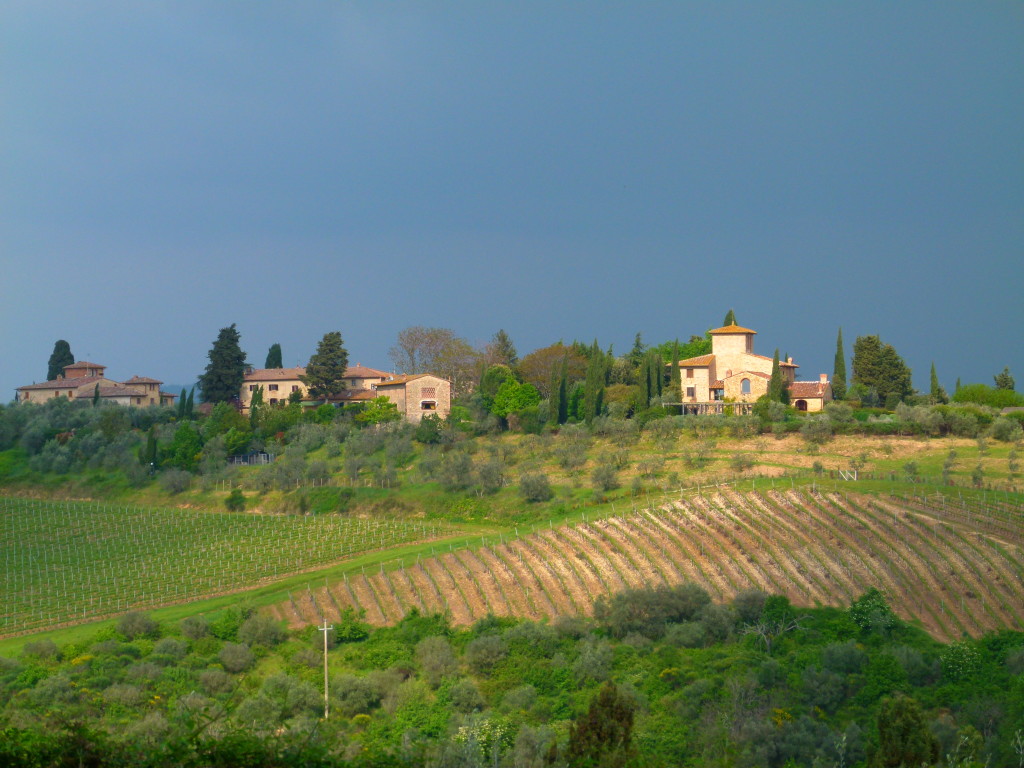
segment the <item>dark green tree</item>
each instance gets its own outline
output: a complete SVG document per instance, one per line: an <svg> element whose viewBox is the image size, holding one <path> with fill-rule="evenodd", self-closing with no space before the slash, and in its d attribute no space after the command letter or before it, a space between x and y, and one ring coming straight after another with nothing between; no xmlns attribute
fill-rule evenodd
<svg viewBox="0 0 1024 768"><path fill-rule="evenodd" d="M63 375L63 368L74 363L75 359L72 353L68 342L64 340L59 340L55 342L54 348L48 362L47 380L52 381Z"/></svg>
<svg viewBox="0 0 1024 768"><path fill-rule="evenodd" d="M484 371L478 388L478 392L483 400L484 409L491 410L495 396L500 388L506 381L515 377L510 367L504 364L495 364L487 367Z"/></svg>
<svg viewBox="0 0 1024 768"><path fill-rule="evenodd" d="M1008 367L1004 367L1003 371L994 377L994 380L996 389L1015 391L1015 382L1014 378L1010 373Z"/></svg>
<svg viewBox="0 0 1024 768"><path fill-rule="evenodd" d="M642 335L638 332L635 337L634 344L627 356L628 360L633 367L639 370L644 360L646 347L642 340Z"/></svg>
<svg viewBox="0 0 1024 768"><path fill-rule="evenodd" d="M307 386L312 397L318 399L338 394L345 389L344 376L348 362L348 354L343 344L340 332L336 331L326 333L318 345L316 352L311 356L304 375L300 377Z"/></svg>
<svg viewBox="0 0 1024 768"><path fill-rule="evenodd" d="M518 364L519 360L517 351L511 339L503 329L499 329L486 348L487 356L491 364L500 364L513 368Z"/></svg>
<svg viewBox="0 0 1024 768"><path fill-rule="evenodd" d="M245 372L246 357L240 346L240 336L234 324L221 329L208 355L209 361L205 371L199 378L199 385L201 389L202 401L206 403L233 402L237 400L240 394Z"/></svg>
<svg viewBox="0 0 1024 768"><path fill-rule="evenodd" d="M591 351L584 387L583 410L583 418L589 425L593 418L601 413L603 406L604 387L606 383L607 363L605 355L600 349L595 338Z"/></svg>
<svg viewBox="0 0 1024 768"><path fill-rule="evenodd" d="M99 384L97 383L94 388L92 399L92 405L95 407L99 405L100 397Z"/></svg>
<svg viewBox="0 0 1024 768"><path fill-rule="evenodd" d="M955 384L955 392L958 392L961 388L961 381L959 377L957 377Z"/></svg>
<svg viewBox="0 0 1024 768"><path fill-rule="evenodd" d="M569 413L568 370L568 357L564 355L560 365L552 367L551 394L549 409L549 423L553 425L563 424L567 421Z"/></svg>
<svg viewBox="0 0 1024 768"><path fill-rule="evenodd" d="M155 469L158 456L158 446L155 431L155 426L151 426L147 433L147 439L145 445L140 448L139 455L140 464L150 469L151 471Z"/></svg>
<svg viewBox="0 0 1024 768"><path fill-rule="evenodd" d="M566 756L570 767L620 768L629 764L633 758L632 733L634 718L634 704L610 680L600 690L597 696L591 703L586 715L571 724Z"/></svg>
<svg viewBox="0 0 1024 768"><path fill-rule="evenodd" d="M733 309L730 308L727 313L723 322L723 326L736 325L737 323L735 314Z"/></svg>
<svg viewBox="0 0 1024 768"><path fill-rule="evenodd" d="M189 391L186 401L184 415L185 419L190 420L194 419L194 393L195 389L193 386Z"/></svg>
<svg viewBox="0 0 1024 768"><path fill-rule="evenodd" d="M940 750L939 742L932 733L918 703L914 700L901 694L884 700L878 715L879 745L871 765L877 768L912 768L936 764L939 758Z"/></svg>
<svg viewBox="0 0 1024 768"><path fill-rule="evenodd" d="M843 346L842 330L840 326L838 333L832 380L833 397L837 400L845 399L847 388L847 374L844 347Z"/></svg>
<svg viewBox="0 0 1024 768"><path fill-rule="evenodd" d="M186 391L183 387L178 400L178 404L176 416L179 422L185 419L187 407L187 398L188 396Z"/></svg>
<svg viewBox="0 0 1024 768"><path fill-rule="evenodd" d="M670 391L673 401L680 400L682 396L681 387L681 371L679 365L680 360L678 339L673 343L670 376Z"/></svg>
<svg viewBox="0 0 1024 768"><path fill-rule="evenodd" d="M767 395L770 400L782 403L788 405L790 401L788 383L782 373L778 349L776 348L773 358L772 372L768 387Z"/></svg>
<svg viewBox="0 0 1024 768"><path fill-rule="evenodd" d="M859 336L854 343L853 366L853 382L868 388L872 388L877 392L880 402L886 403L894 396L902 400L912 394L911 370L891 345L883 344L877 335Z"/></svg>
<svg viewBox="0 0 1024 768"><path fill-rule="evenodd" d="M283 368L282 353L281 346L278 342L271 345L268 351L265 364L265 368L270 369L278 369Z"/></svg>
<svg viewBox="0 0 1024 768"><path fill-rule="evenodd" d="M930 395L933 403L948 403L948 398L946 392L939 382L934 362L932 361L930 375Z"/></svg>

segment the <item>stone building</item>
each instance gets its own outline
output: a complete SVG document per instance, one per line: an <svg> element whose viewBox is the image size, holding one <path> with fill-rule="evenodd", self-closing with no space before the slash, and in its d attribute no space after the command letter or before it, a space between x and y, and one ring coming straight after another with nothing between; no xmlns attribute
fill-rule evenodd
<svg viewBox="0 0 1024 768"><path fill-rule="evenodd" d="M376 396L385 396L397 405L400 414L409 422L418 423L424 415L433 414L445 419L451 411L451 385L449 381L430 374L418 374L391 378L375 385Z"/></svg>
<svg viewBox="0 0 1024 768"><path fill-rule="evenodd" d="M734 324L711 330L712 350L710 354L679 361L683 413L723 413L728 403L732 411L748 411L753 403L767 393L774 359L754 353L754 330ZM792 403L798 410L813 411L821 410L826 402L831 399L831 385L824 373L818 382L795 382L795 372L798 367L790 358L780 362L780 370L790 389Z"/></svg>
<svg viewBox="0 0 1024 768"><path fill-rule="evenodd" d="M91 400L98 395L101 402L142 407L153 405L173 405L176 395L160 391L161 381L151 378L135 376L122 383L105 376L106 366L85 361L80 361L64 367L63 374L54 380L18 387L16 397L17 401L39 403L56 397Z"/></svg>
<svg viewBox="0 0 1024 768"><path fill-rule="evenodd" d="M248 411L253 395L258 388L262 386L264 403L274 404L287 402L292 393L298 392L302 400L308 400L308 389L301 379L305 374L305 367L294 368L248 369L245 373L239 399L242 412ZM331 403L342 404L367 400L366 393L371 392L373 384L387 379L392 373L370 368L357 364L346 369L343 379L347 389L339 395L330 398Z"/></svg>

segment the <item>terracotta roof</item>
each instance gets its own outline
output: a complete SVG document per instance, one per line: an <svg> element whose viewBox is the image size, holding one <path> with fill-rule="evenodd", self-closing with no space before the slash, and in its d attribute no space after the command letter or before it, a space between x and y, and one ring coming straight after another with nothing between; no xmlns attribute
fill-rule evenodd
<svg viewBox="0 0 1024 768"><path fill-rule="evenodd" d="M138 376L136 375L129 379L124 382L126 384L162 384L162 381L151 378Z"/></svg>
<svg viewBox="0 0 1024 768"><path fill-rule="evenodd" d="M272 381L295 380L300 378L300 376L305 375L305 367L296 367L294 368L254 369L245 373L244 377L244 381L254 382L257 381Z"/></svg>
<svg viewBox="0 0 1024 768"><path fill-rule="evenodd" d="M828 386L828 382L812 381L814 382L795 382L791 384L789 389L791 398L799 398L803 399L810 398L819 398L824 396L826 387Z"/></svg>
<svg viewBox="0 0 1024 768"><path fill-rule="evenodd" d="M357 389L355 390L348 390L328 398L330 402L347 402L371 400L378 396L373 390L367 389Z"/></svg>
<svg viewBox="0 0 1024 768"><path fill-rule="evenodd" d="M800 367L799 365L782 360L780 360L780 367L785 367L796 368ZM745 353L755 357L766 360L774 361L774 358L766 356L753 353Z"/></svg>
<svg viewBox="0 0 1024 768"><path fill-rule="evenodd" d="M715 358L714 354L708 354L679 361L679 367L700 367L709 366L713 362Z"/></svg>
<svg viewBox="0 0 1024 768"><path fill-rule="evenodd" d="M345 378L384 378L394 375L390 372L382 371L357 364L347 368L345 372Z"/></svg>
<svg viewBox="0 0 1024 768"><path fill-rule="evenodd" d="M83 386L96 383L105 380L105 377L93 376L86 376L63 379L60 379L22 386L17 388L17 391L32 390L63 389L77 388Z"/></svg>
<svg viewBox="0 0 1024 768"><path fill-rule="evenodd" d="M735 324L721 327L709 331L710 334L756 334L757 332L753 330L739 326Z"/></svg>
<svg viewBox="0 0 1024 768"><path fill-rule="evenodd" d="M105 368L108 366L85 361L78 361L63 367L65 370L71 368L71 369L86 368Z"/></svg>
<svg viewBox="0 0 1024 768"><path fill-rule="evenodd" d="M178 395L161 391L160 390L159 395L161 399L168 398L173 400L178 397Z"/></svg>
<svg viewBox="0 0 1024 768"><path fill-rule="evenodd" d="M118 384L99 387L99 395L101 398L108 397L142 397L146 395L144 391L139 389Z"/></svg>
<svg viewBox="0 0 1024 768"><path fill-rule="evenodd" d="M710 385L709 389L724 389L724 381L720 380L717 380Z"/></svg>
<svg viewBox="0 0 1024 768"><path fill-rule="evenodd" d="M398 376L388 380L376 383L375 385L378 389L387 386L392 386L403 385L411 381L428 376L433 376L433 374L424 373L420 374L402 376Z"/></svg>

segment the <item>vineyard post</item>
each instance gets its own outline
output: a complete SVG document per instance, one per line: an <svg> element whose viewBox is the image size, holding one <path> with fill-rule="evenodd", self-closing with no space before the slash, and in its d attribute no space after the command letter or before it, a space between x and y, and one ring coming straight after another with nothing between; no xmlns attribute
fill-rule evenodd
<svg viewBox="0 0 1024 768"><path fill-rule="evenodd" d="M329 686L328 673L328 639L327 632L333 630L333 625L329 626L325 622L324 626L317 628L324 633L324 720L328 719L329 715L329 701L328 690Z"/></svg>

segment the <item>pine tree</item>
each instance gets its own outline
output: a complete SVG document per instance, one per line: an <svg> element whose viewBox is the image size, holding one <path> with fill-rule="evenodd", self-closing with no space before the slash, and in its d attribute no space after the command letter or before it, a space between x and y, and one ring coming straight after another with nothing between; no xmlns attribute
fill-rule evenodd
<svg viewBox="0 0 1024 768"><path fill-rule="evenodd" d="M722 326L737 325L736 317L734 311L730 308L727 313Z"/></svg>
<svg viewBox="0 0 1024 768"><path fill-rule="evenodd" d="M282 353L281 347L279 343L275 343L269 348L265 363L265 368L270 369L278 369L283 368Z"/></svg>
<svg viewBox="0 0 1024 768"><path fill-rule="evenodd" d="M344 346L340 332L336 331L326 333L319 343L316 351L311 357L307 366L305 375L299 378L308 386L310 396L316 399L326 399L341 392L345 389L344 377L348 361L348 353Z"/></svg>
<svg viewBox="0 0 1024 768"><path fill-rule="evenodd" d="M681 371L679 365L679 342L677 338L673 344L670 377L670 392L673 401L680 400L682 396L681 387Z"/></svg>
<svg viewBox="0 0 1024 768"><path fill-rule="evenodd" d="M239 397L244 378L246 357L240 346L240 336L234 324L228 327L222 328L208 355L210 361L204 373L199 377L202 399L206 403L235 402Z"/></svg>
<svg viewBox="0 0 1024 768"><path fill-rule="evenodd" d="M571 725L567 750L568 765L573 766L603 766L607 768L615 768L632 764L633 751L631 742L634 719L634 705L610 680L602 687L585 715Z"/></svg>
<svg viewBox="0 0 1024 768"><path fill-rule="evenodd" d="M1015 391L1015 382L1014 378L1010 373L1008 367L1004 367L1003 371L994 377L994 380L996 389Z"/></svg>
<svg viewBox="0 0 1024 768"><path fill-rule="evenodd" d="M605 356L598 346L596 338L592 346L584 386L584 399L583 412L584 420L589 424L595 416L599 415L603 407L603 400L606 372Z"/></svg>
<svg viewBox="0 0 1024 768"><path fill-rule="evenodd" d="M499 329L487 347L492 364L503 364L513 368L518 364L519 360L517 351L511 339L503 329Z"/></svg>
<svg viewBox="0 0 1024 768"><path fill-rule="evenodd" d="M789 403L789 396L788 383L782 374L778 349L776 348L773 359L772 371L767 394L770 400L776 401L788 405Z"/></svg>
<svg viewBox="0 0 1024 768"><path fill-rule="evenodd" d="M842 331L840 326L838 333L832 380L833 397L837 400L841 400L845 398L846 394L846 389L847 375L844 349L843 344Z"/></svg>
<svg viewBox="0 0 1024 768"><path fill-rule="evenodd" d="M634 344L627 356L628 362L639 372L644 360L646 346L643 342L641 333L639 331L635 337Z"/></svg>
<svg viewBox="0 0 1024 768"><path fill-rule="evenodd" d="M857 337L854 345L853 366L853 382L875 390L881 403L885 403L894 398L901 400L912 394L911 372L909 368L891 345L883 344L877 335Z"/></svg>
<svg viewBox="0 0 1024 768"><path fill-rule="evenodd" d="M64 340L56 341L51 355L48 362L47 380L52 381L63 375L65 367L74 363L75 359L72 353L68 342Z"/></svg>

